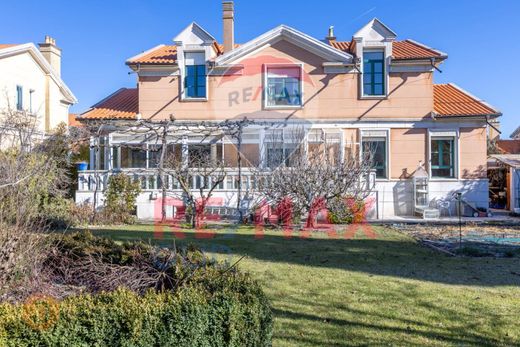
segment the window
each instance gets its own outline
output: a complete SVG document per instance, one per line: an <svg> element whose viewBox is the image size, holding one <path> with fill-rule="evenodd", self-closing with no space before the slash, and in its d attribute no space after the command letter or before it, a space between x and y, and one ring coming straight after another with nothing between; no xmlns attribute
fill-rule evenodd
<svg viewBox="0 0 520 347"><path fill-rule="evenodd" d="M203 163L209 162L213 159L211 153L211 144L188 144L188 157L190 165L201 166L205 165Z"/></svg>
<svg viewBox="0 0 520 347"><path fill-rule="evenodd" d="M33 109L33 94L35 91L34 89L30 89L29 92L29 113L32 114L33 114L34 110Z"/></svg>
<svg viewBox="0 0 520 347"><path fill-rule="evenodd" d="M149 145L148 150L148 167L151 168L158 168L160 163L162 152L162 145Z"/></svg>
<svg viewBox="0 0 520 347"><path fill-rule="evenodd" d="M23 87L18 85L16 87L17 96L17 100L16 107L18 111L22 111L23 109Z"/></svg>
<svg viewBox="0 0 520 347"><path fill-rule="evenodd" d="M146 150L139 145L135 145L130 147L129 146L121 147L121 168L146 168Z"/></svg>
<svg viewBox="0 0 520 347"><path fill-rule="evenodd" d="M455 178L455 142L454 137L436 137L431 139L431 171L432 177L443 178Z"/></svg>
<svg viewBox="0 0 520 347"><path fill-rule="evenodd" d="M363 57L363 95L368 96L381 96L385 95L385 70L384 66L385 62L384 57L384 51L372 52L364 52Z"/></svg>
<svg viewBox="0 0 520 347"><path fill-rule="evenodd" d="M205 54L202 52L187 52L185 55L185 76L184 80L185 96L188 98L206 98L206 77Z"/></svg>
<svg viewBox="0 0 520 347"><path fill-rule="evenodd" d="M298 131L293 132L287 129L274 129L267 131L264 137L265 155L265 166L269 168L275 168L284 165L289 167L294 165L294 161L297 160L299 155L301 155L301 149Z"/></svg>
<svg viewBox="0 0 520 347"><path fill-rule="evenodd" d="M289 67L267 67L266 96L266 106L302 106L301 89L301 67L297 66L291 66Z"/></svg>
<svg viewBox="0 0 520 347"><path fill-rule="evenodd" d="M307 136L307 156L309 160L326 160L330 163L338 163L341 159L341 147L342 137L340 132L334 130L318 129L311 129Z"/></svg>
<svg viewBox="0 0 520 347"><path fill-rule="evenodd" d="M94 168L97 170L106 170L107 168L106 156L107 146L107 139L104 137L99 137L98 142L93 148L94 162Z"/></svg>
<svg viewBox="0 0 520 347"><path fill-rule="evenodd" d="M362 149L364 156L361 160L365 160L366 156L372 161L373 169L377 170L376 171L376 178L387 178L387 154L386 137L362 137Z"/></svg>

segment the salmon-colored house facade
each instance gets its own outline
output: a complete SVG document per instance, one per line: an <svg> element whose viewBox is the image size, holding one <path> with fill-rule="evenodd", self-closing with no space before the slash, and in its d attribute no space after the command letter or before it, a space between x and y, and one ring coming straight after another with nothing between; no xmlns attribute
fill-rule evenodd
<svg viewBox="0 0 520 347"><path fill-rule="evenodd" d="M326 39L317 39L290 27L281 25L246 43L238 45L234 42L234 14L232 2L223 2L224 39L222 46L204 29L194 22L175 37L172 44L160 45L127 60L126 64L137 76L137 88L122 88L81 115L83 121L103 119L133 119L219 122L246 118L262 125L248 127L241 154L251 163L260 163L268 156L265 138L269 132L267 121L282 130L301 123L311 131L334 135L345 149L360 151L370 147L375 150L375 208L373 218L414 215L414 195L413 176L419 166L429 174L428 204L446 214L454 214L453 192L462 192L466 201L484 209L488 209L488 181L486 175L487 125L489 121L501 115L499 111L454 84L434 84L435 73L447 57L445 53L412 40L398 40L395 33L378 19L373 19L346 41L337 40L331 27ZM113 140L114 146L108 146L103 164L93 154L90 168L103 170L128 169L122 161L124 154ZM233 141L222 140L220 153L232 167L236 166L236 148ZM147 194L143 194L138 203L138 215L142 218L153 218ZM90 200L92 192L86 185L77 192L77 201ZM232 187L223 187L222 196L232 194Z"/></svg>

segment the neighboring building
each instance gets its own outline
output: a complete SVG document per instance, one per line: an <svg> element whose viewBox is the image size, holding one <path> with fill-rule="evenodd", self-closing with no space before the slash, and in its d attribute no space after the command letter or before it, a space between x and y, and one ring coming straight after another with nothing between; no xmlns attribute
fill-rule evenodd
<svg viewBox="0 0 520 347"><path fill-rule="evenodd" d="M39 49L33 43L19 44L0 44L0 117L7 112L23 112L35 118L37 125L38 135L44 135L61 123L68 123L69 107L78 101L61 78L61 50L55 45L55 40L47 35L44 43L39 44Z"/></svg>
<svg viewBox="0 0 520 347"><path fill-rule="evenodd" d="M489 156L488 163L488 175L490 183L490 197L491 207L501 210L505 210L517 213L520 213L520 154L495 154Z"/></svg>
<svg viewBox="0 0 520 347"><path fill-rule="evenodd" d="M520 125L510 136L511 140L512 139L520 140Z"/></svg>
<svg viewBox="0 0 520 347"><path fill-rule="evenodd" d="M129 59L125 62L137 76L137 88L121 88L82 114L80 118L84 123L99 120L136 120L140 119L217 122L247 118L265 123L246 128L242 149L246 161L264 163L270 155L268 136L276 129L284 136L294 124L306 124L311 128L308 141L318 133L339 142L342 148L362 151L368 148L375 149L377 178L375 186L376 212L378 218L413 214L414 198L411 176L421 163L425 163L430 179L429 202L434 208L439 201L452 201L453 192L463 191L465 200L483 208L488 208L488 181L486 175L487 122L502 115L498 110L454 84L434 84L434 73L447 57L445 53L412 40L398 40L396 34L379 20L373 19L346 41L337 41L331 28L326 39L319 40L283 24L241 45L234 44L234 15L232 2L224 2L224 37L222 46L204 29L194 22L175 37L173 44L159 45ZM157 185L147 178L158 174L151 161L153 144L143 141L139 150L124 133L108 135L103 141L103 153L98 157L91 155L91 168L100 170L105 176L118 169L143 178L145 191L138 199L138 217L151 218L154 212L154 191L158 192ZM232 139L214 137L205 143L210 150L226 159L231 169L236 168L236 147ZM93 201L92 172L83 172L77 202ZM232 178L216 194L233 207L235 186ZM184 138L182 154L189 157L191 147L201 147L200 140L195 133ZM455 203L448 206L455 214ZM272 122L272 126L265 126L266 121Z"/></svg>
<svg viewBox="0 0 520 347"><path fill-rule="evenodd" d="M496 154L520 154L520 137L519 139L507 140L496 140L496 142L495 143L499 153Z"/></svg>

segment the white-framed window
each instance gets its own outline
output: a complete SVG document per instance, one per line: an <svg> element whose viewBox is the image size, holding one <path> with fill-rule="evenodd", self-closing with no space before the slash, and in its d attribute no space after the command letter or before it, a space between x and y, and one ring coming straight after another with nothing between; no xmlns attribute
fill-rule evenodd
<svg viewBox="0 0 520 347"><path fill-rule="evenodd" d="M322 155L326 155L331 162L337 162L344 158L343 145L343 136L341 131L336 129L311 129L307 135L307 150L308 156L316 158Z"/></svg>
<svg viewBox="0 0 520 347"><path fill-rule="evenodd" d="M268 108L276 108L281 107L298 108L303 106L303 85L302 81L303 69L302 65L298 64L287 65L279 64L265 65L265 93L264 97L265 101L265 106Z"/></svg>
<svg viewBox="0 0 520 347"><path fill-rule="evenodd" d="M429 164L430 175L432 178L445 179L455 179L458 175L458 140L457 131L436 131L434 132L430 132L429 147Z"/></svg>
<svg viewBox="0 0 520 347"><path fill-rule="evenodd" d="M34 89L30 89L29 92L29 113L32 114L34 113L33 104L33 95L35 91Z"/></svg>
<svg viewBox="0 0 520 347"><path fill-rule="evenodd" d="M297 134L291 132L291 129L273 129L265 131L265 134L263 143L264 147L264 166L271 168L275 168L281 166L289 166L293 165L293 159L300 144L298 143Z"/></svg>
<svg viewBox="0 0 520 347"><path fill-rule="evenodd" d="M387 93L387 69L384 49L368 49L363 51L362 76L362 95L365 97L384 97Z"/></svg>
<svg viewBox="0 0 520 347"><path fill-rule="evenodd" d="M389 141L388 130L361 130L361 159L363 160L367 159L372 161L372 168L376 170L376 179L389 179Z"/></svg>
<svg viewBox="0 0 520 347"><path fill-rule="evenodd" d="M192 52L184 52L183 90L185 100L186 99L191 99L195 100L200 99L204 100L207 99L207 73L205 57L205 52L196 51Z"/></svg>
<svg viewBox="0 0 520 347"><path fill-rule="evenodd" d="M21 85L17 85L16 88L16 108L18 111L22 111L23 109L23 88Z"/></svg>

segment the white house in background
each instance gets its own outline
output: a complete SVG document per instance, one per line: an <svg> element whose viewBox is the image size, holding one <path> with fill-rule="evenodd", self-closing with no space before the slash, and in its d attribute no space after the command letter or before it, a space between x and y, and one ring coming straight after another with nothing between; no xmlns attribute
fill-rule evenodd
<svg viewBox="0 0 520 347"><path fill-rule="evenodd" d="M61 49L57 47L54 38L46 36L44 43L40 43L38 49L33 43L17 44L0 44L0 115L10 110L24 111L37 118L38 129L40 135L46 134L62 122L68 124L69 107L76 103L77 99L61 78Z"/></svg>

